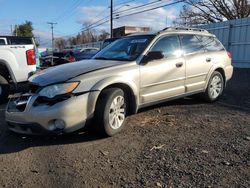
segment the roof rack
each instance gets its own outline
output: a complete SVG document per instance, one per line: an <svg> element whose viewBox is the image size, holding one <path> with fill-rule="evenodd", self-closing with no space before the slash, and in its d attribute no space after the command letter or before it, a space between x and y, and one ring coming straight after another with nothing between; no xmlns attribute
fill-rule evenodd
<svg viewBox="0 0 250 188"><path fill-rule="evenodd" d="M182 27L169 27L165 28L161 31L165 31L178 30L192 31L207 32L208 34L208 31L204 29L196 28Z"/></svg>

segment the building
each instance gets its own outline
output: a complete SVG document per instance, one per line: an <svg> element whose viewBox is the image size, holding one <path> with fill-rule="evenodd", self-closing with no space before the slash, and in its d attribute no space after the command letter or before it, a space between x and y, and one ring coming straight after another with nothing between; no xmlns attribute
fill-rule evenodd
<svg viewBox="0 0 250 188"><path fill-rule="evenodd" d="M113 29L113 37L119 37L127 35L132 33L139 32L146 32L150 31L150 28L148 27L139 27L127 26L123 26L118 28Z"/></svg>

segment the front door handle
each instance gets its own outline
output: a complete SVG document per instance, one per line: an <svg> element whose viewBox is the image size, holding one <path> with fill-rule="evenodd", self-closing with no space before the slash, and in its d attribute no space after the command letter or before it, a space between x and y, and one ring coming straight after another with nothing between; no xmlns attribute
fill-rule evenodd
<svg viewBox="0 0 250 188"><path fill-rule="evenodd" d="M206 62L211 62L211 58L207 57L209 58L206 58Z"/></svg>
<svg viewBox="0 0 250 188"><path fill-rule="evenodd" d="M183 62L178 62L180 63L176 63L176 67L179 68L183 66Z"/></svg>

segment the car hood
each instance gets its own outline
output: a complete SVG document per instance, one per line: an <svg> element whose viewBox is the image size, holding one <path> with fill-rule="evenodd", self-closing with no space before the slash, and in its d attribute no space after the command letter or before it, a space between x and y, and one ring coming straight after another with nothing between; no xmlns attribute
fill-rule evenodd
<svg viewBox="0 0 250 188"><path fill-rule="evenodd" d="M85 60L77 62L65 64L43 70L38 72L33 76L29 78L29 81L36 85L41 86L45 86L66 81L77 76L90 72L114 66L122 65L123 64L127 63L129 62L121 61L102 60L98 60L92 59L90 60Z"/></svg>

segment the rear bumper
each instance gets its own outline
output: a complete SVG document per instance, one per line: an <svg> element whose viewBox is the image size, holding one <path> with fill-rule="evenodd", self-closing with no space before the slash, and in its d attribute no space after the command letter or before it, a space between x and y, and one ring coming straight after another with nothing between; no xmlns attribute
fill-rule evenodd
<svg viewBox="0 0 250 188"><path fill-rule="evenodd" d="M233 66L231 65L227 66L226 66L224 70L225 71L225 75L226 81L227 81L231 79L233 74Z"/></svg>
<svg viewBox="0 0 250 188"><path fill-rule="evenodd" d="M15 132L25 134L42 134L47 133L52 134L67 133L75 131L79 129L83 128L87 120L93 116L94 104L89 107L92 109L88 109L90 102L89 99L90 93L86 93L78 96L73 96L70 98L52 105L41 104L37 105L35 103L38 97L39 96L35 95L28 97L27 103L23 110L15 108L15 103L16 99L10 101L7 107L5 114L7 124L9 129ZM64 127L59 129L55 126L55 120L59 120L64 123Z"/></svg>

